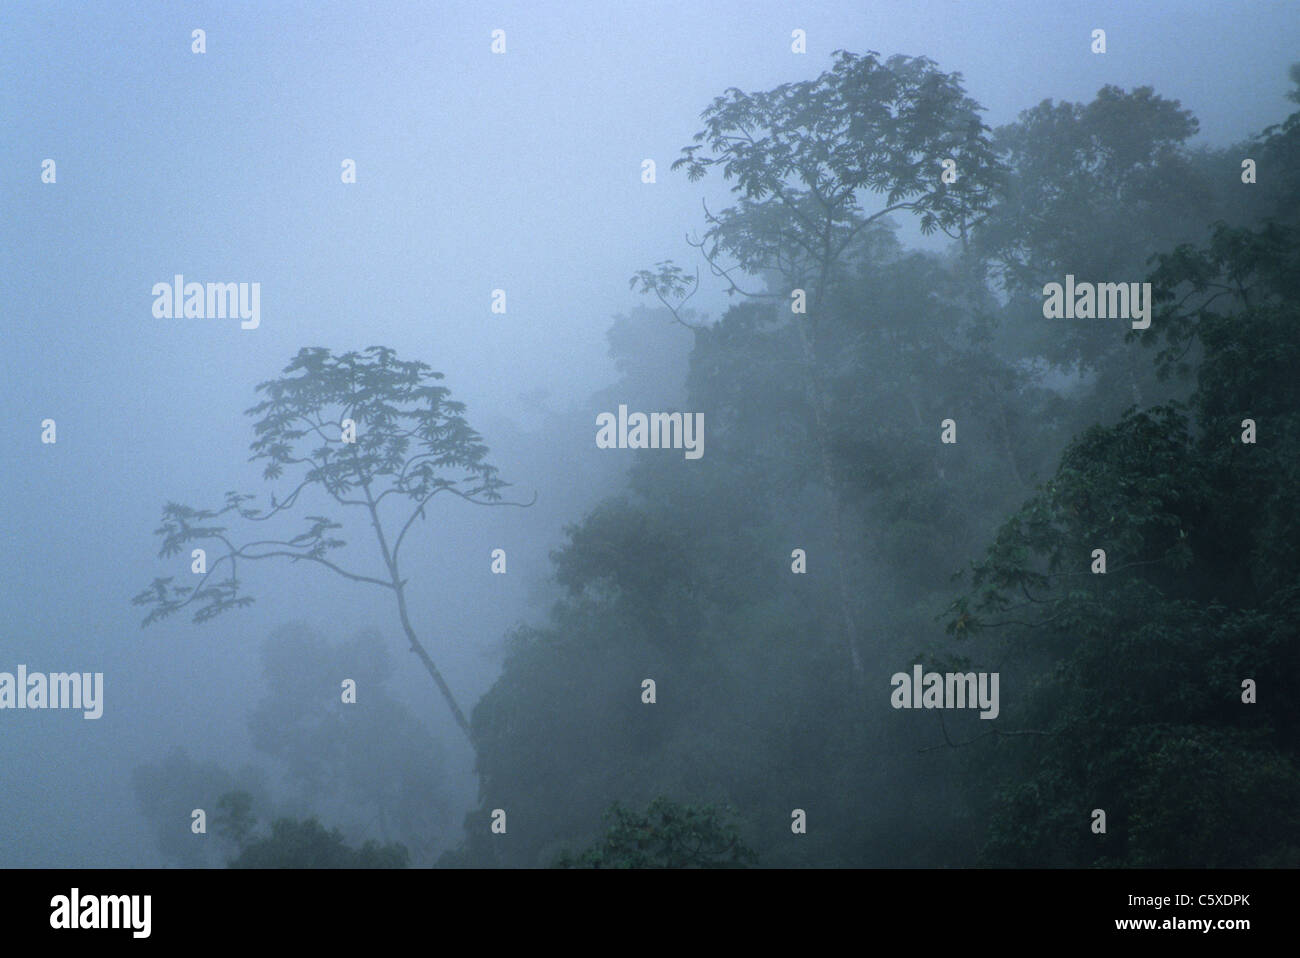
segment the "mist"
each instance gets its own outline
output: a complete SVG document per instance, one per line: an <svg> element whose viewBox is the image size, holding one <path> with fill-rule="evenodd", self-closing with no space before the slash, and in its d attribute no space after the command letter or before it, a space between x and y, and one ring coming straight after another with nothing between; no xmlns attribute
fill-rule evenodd
<svg viewBox="0 0 1300 958"><path fill-rule="evenodd" d="M636 858L619 823L700 834L709 863L779 867L1162 866L1300 864L1296 723L1272 704L1295 686L1295 527L1296 188L1300 23L1287 3L918 3L412 4L8 4L1 36L3 401L7 424L0 673L102 675L102 713L13 703L0 712L0 865L7 867L215 867L277 864L277 836L315 820L338 863L422 867L701 864L690 857ZM1137 285L1114 314L1047 311L1045 288L1078 283ZM1272 823L1179 843L1179 814ZM296 377L319 377L298 428L274 403ZM1221 793L1178 784L1196 766L1250 779ZM799 150L794 133L827 137L845 166ZM1272 694L1246 704L1241 681L1269 678ZM240 554L228 592L228 545L282 543ZM782 113L781 89L810 112ZM391 485L381 513L364 500Z"/></svg>

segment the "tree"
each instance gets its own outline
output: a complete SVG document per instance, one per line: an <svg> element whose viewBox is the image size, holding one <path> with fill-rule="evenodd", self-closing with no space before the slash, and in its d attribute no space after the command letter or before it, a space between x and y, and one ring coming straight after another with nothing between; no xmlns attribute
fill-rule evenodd
<svg viewBox="0 0 1300 958"><path fill-rule="evenodd" d="M682 806L662 796L653 800L643 814L630 811L615 802L604 815L610 824L604 838L577 854L564 852L555 860L554 868L741 868L757 863L757 855L741 841L736 827L726 822L725 812L712 805Z"/></svg>
<svg viewBox="0 0 1300 958"><path fill-rule="evenodd" d="M1189 170L1184 143L1198 131L1198 120L1176 100L1167 100L1145 86L1129 92L1107 84L1090 104L1045 100L995 132L993 144L1009 171L995 208L977 231L977 247L991 259L1004 286L1038 295L1045 278L1059 278L1068 269L1082 278L1111 277L1118 281L1123 271L1142 265L1153 252L1187 237L1181 232L1200 229L1209 218L1195 201L1204 199Z"/></svg>
<svg viewBox="0 0 1300 958"><path fill-rule="evenodd" d="M1070 444L1054 477L1000 529L985 558L973 567L971 588L949 608L948 629L956 637L1000 638L1015 658L1015 685L1028 691L1000 720L1047 734L1010 740L1008 749L981 755L996 789L985 856L992 865L1243 867L1300 863L1300 722L1285 704L1299 694L1300 527L1293 504L1300 493L1300 388L1293 373L1300 360L1300 305L1294 267L1300 248L1297 235L1274 224L1255 231L1219 227L1207 249L1183 247L1162 258L1152 277L1161 308L1152 326L1167 345L1156 358L1162 369L1176 369L1193 340L1203 351L1189 410L1176 403L1127 413L1113 427L1093 426ZM1085 818L1094 806L1108 812L1109 832L1090 835ZM1245 699L1246 679L1270 689L1270 698ZM1242 442L1243 418L1265 430L1252 442ZM1089 566L1105 550L1105 573Z"/></svg>
<svg viewBox="0 0 1300 958"><path fill-rule="evenodd" d="M1111 322L1045 322L1042 313L1043 285L1072 274L1084 282L1130 282L1145 274L1152 256L1179 243L1202 240L1206 224L1215 218L1214 204L1230 196L1227 185L1216 190L1209 173L1194 164L1185 144L1198 131L1198 120L1176 100L1165 99L1146 86L1127 91L1107 84L1089 104L1045 100L994 132L993 146L1008 170L993 209L974 232L973 247L1009 298L1003 345L1028 357L1043 358L1067 374L1095 377L1094 397L1117 404L1089 420L1117 414L1125 405L1153 403L1154 374L1142 353L1125 347L1126 324Z"/></svg>
<svg viewBox="0 0 1300 958"><path fill-rule="evenodd" d="M200 623L254 600L240 593L238 564L276 558L316 563L349 580L380 587L392 593L405 635L446 701L460 729L473 741L469 723L442 675L417 636L409 617L399 553L416 518L423 519L428 502L442 492L479 505L532 505L503 501L500 490L508 485L485 459L488 451L464 417L464 404L449 399L449 390L436 382L444 377L420 361L399 361L392 349L377 347L336 355L323 347L303 348L277 378L257 385L266 398L246 412L257 417L251 461L265 460L264 479L275 481L293 469L296 481L289 493L263 509L248 505L257 497L228 491L223 507L201 510L169 501L163 509L160 557L174 556L192 543L205 543L219 550L195 587L173 585L174 576L160 577L133 599L133 604L150 607L144 626L197 603L193 622ZM376 537L383 565L377 576L345 569L328 556L348 543L334 533L343 525L323 515L307 515L304 530L290 537L256 539L236 545L226 525L213 522L227 515L252 523L263 523L295 508L305 491L316 487L336 506L362 511Z"/></svg>
<svg viewBox="0 0 1300 958"><path fill-rule="evenodd" d="M252 795L246 791L238 790L223 794L218 801L217 812L214 816L214 828L223 838L237 847L241 848L253 840L257 821L253 811L254 800Z"/></svg>
<svg viewBox="0 0 1300 958"><path fill-rule="evenodd" d="M360 848L348 847L339 829L326 829L315 816L301 820L285 817L274 819L267 835L256 834L257 821L252 812L253 797L243 792L231 792L222 796L219 803L220 814L215 823L223 837L239 848L239 855L228 863L230 868L406 868L410 862L406 847L395 843L382 845L369 840Z"/></svg>
<svg viewBox="0 0 1300 958"><path fill-rule="evenodd" d="M907 252L879 217L850 239L845 224L869 217L865 185L857 197L842 196L832 226L841 243L817 317L792 313L785 292L747 297L709 327L696 324L681 302L695 284L670 262L634 278L693 330L686 408L705 412L713 453L684 470L674 459L647 457L629 469L629 496L603 503L568 531L567 545L553 554L556 582L566 588L545 625L516 632L498 680L473 711L483 804L470 815L461 863L536 866L591 829L610 802L648 803L660 790L695 803L722 794L753 823L817 793L824 827L792 844L777 830L752 827L747 833L764 862L781 865L962 862L972 854L954 844L965 809L936 762L910 770L902 789L895 769L876 760L883 751L915 752L916 726L902 727L885 699L864 693L859 680L896 659L905 637L927 628L948 594L952 550L968 555L984 540L992 508L1012 508L1007 479L1035 464L1038 401L985 347L976 310L991 308L987 294L971 292L960 258ZM507 845L492 841L482 825L499 794L528 809L527 827ZM939 409L957 410L972 438L986 426L999 442L939 446ZM879 632L870 646L849 643L844 608L854 612L867 593ZM790 148L816 151L796 138L834 125L811 111L788 122ZM1003 418L969 396L972 381L1013 398ZM637 690L647 676L671 692L672 708L644 704ZM790 566L792 546L807 550L812 575L794 575ZM750 265L774 290L789 281L756 259ZM786 200L809 193L793 174L778 185ZM869 827L857 815L864 794L875 798ZM910 828L919 807L933 811L922 834ZM930 186L942 190L942 164L935 160ZM804 350L815 322L813 364ZM766 193L775 224L781 201ZM706 258L732 254L705 246Z"/></svg>
<svg viewBox="0 0 1300 958"><path fill-rule="evenodd" d="M900 722L885 696L863 692L845 661L840 635L830 527L819 483L806 394L780 364L792 351L793 330L773 325L770 305L742 301L693 339L686 408L704 411L713 452L684 470L678 457L643 457L630 468L627 496L605 501L567 531L567 542L552 554L555 582L565 589L546 623L514 633L500 675L473 711L482 803L468 818L464 864L538 867L591 831L611 801L642 809L660 791L692 804L723 795L751 825L745 836L768 866L942 864L972 862L963 799L946 767L960 756L918 759L903 774L880 754L907 756L932 739L929 725ZM861 651L867 675L893 672L951 595L948 571L985 542L994 518L1022 499L980 426L1001 427L967 395L980 361L960 331L969 315L954 269L937 257L884 252L849 287L857 301L828 320L828 343L872 333L860 346L839 350L826 378L835 399L831 430L834 469L842 476L853 547L874 552L854 587L870 596L880 635ZM781 839L788 831L753 825L799 805L815 793L822 825L796 843ZM912 392L928 422L936 409L955 409L972 441L959 447L940 447L938 429L913 427ZM508 844L495 841L483 824L505 797L520 811L519 832ZM1041 425L1012 418L1014 451L1027 466ZM663 704L645 705L639 692L644 678L655 678ZM790 565L792 546L806 550L811 575L794 575ZM863 795L873 795L870 822L857 815ZM925 829L916 829L918 809L925 809Z"/></svg>
<svg viewBox="0 0 1300 958"><path fill-rule="evenodd" d="M210 867L219 864L220 852L206 835L192 833L192 811L197 808L209 813L215 827L220 797L229 792L238 791L264 807L271 807L270 790L266 771L253 765L245 765L233 772L214 762L194 761L183 748L176 747L159 762L137 766L132 770L131 779L139 810L150 823L156 838L158 850L166 863L185 867Z"/></svg>
<svg viewBox="0 0 1300 958"><path fill-rule="evenodd" d="M1259 219L1273 219L1293 228L1300 228L1300 171L1295 160L1300 153L1300 110L1290 114L1282 123L1268 126L1244 149L1233 151L1232 160L1234 180L1241 171L1239 165L1244 156L1258 159L1258 182L1249 185L1245 200ZM1291 101L1300 105L1300 62L1290 64L1288 75L1294 86L1285 96Z"/></svg>
<svg viewBox="0 0 1300 958"><path fill-rule="evenodd" d="M892 213L907 212L919 216L922 232L942 231L962 240L987 211L999 173L977 102L965 94L959 74L942 73L929 58L894 56L882 62L874 51L861 56L837 50L832 68L815 79L752 94L732 88L703 111L704 126L672 168L684 167L693 182L719 166L740 201L715 215L704 208L708 229L699 241L690 241L730 293L787 304L796 288L806 294L805 313L783 315L795 334L797 352L789 364L807 396L821 480L831 501L843 640L855 675L863 673L842 484L836 473L830 435L833 398L826 371L835 358L825 335L832 291L847 278L845 266L875 241ZM633 276L632 285L655 295L681 320L678 310L699 284L669 260ZM733 278L736 271L768 279L768 291L746 290ZM884 197L880 205L869 212L862 205L867 195ZM956 180L945 183L944 161L955 163Z"/></svg>
<svg viewBox="0 0 1300 958"><path fill-rule="evenodd" d="M274 759L286 783L295 786L299 804L340 825L348 836L373 835L383 841L399 841L411 850L415 864L432 864L437 843L445 836L451 803L439 742L422 722L394 697L388 686L392 673L391 659L378 633L364 632L345 642L330 642L300 624L278 628L262 646L262 658L268 690L250 716L248 723L255 749ZM341 702L339 677L351 677L363 694L357 703Z"/></svg>

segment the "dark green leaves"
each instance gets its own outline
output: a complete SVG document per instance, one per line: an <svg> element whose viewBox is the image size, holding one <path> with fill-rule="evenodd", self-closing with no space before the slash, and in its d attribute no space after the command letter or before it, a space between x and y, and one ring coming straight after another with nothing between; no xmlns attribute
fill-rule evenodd
<svg viewBox="0 0 1300 958"><path fill-rule="evenodd" d="M604 838L575 856L567 852L560 855L554 865L560 868L742 868L756 863L757 855L741 841L736 827L726 821L725 811L711 805L680 805L662 796L652 801L644 813L637 813L614 803L604 815L609 826Z"/></svg>

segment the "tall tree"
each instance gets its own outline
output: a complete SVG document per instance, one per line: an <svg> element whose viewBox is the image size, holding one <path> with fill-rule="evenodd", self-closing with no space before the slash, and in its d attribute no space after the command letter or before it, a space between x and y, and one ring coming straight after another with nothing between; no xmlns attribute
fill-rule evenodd
<svg viewBox="0 0 1300 958"><path fill-rule="evenodd" d="M847 278L846 266L896 212L914 214L926 234L939 230L963 239L991 204L998 169L978 104L964 92L960 74L941 72L929 58L894 56L882 61L875 51L860 55L838 50L831 68L812 81L784 84L768 92L748 93L730 88L701 114L705 125L672 168L684 167L693 182L719 166L739 201L715 215L705 207L707 230L694 244L715 276L725 280L728 293L792 304L789 320L799 350L790 364L806 393L821 480L830 497L843 638L855 676L863 671L847 538L844 493L833 459L830 421L834 402L826 371L834 356L826 332L831 292ZM669 260L641 271L631 281L676 312L699 284ZM767 290L748 288L735 277L736 271L767 280Z"/></svg>
<svg viewBox="0 0 1300 958"><path fill-rule="evenodd" d="M1043 284L1064 281L1068 273L1081 282L1134 282L1145 276L1151 257L1180 243L1202 241L1207 223L1216 218L1215 203L1228 194L1227 184L1216 191L1205 170L1192 162L1186 143L1198 130L1198 120L1176 100L1164 99L1147 86L1128 91L1108 84L1088 103L1043 101L994 133L993 146L1009 171L990 214L974 232L974 248L1009 298L1004 344L1028 357L1043 358L1064 372L1095 377L1094 395L1110 403L1101 418L1113 415L1129 404L1144 405L1156 401L1152 368L1144 355L1124 345L1128 324L1097 321L1043 321Z"/></svg>
<svg viewBox="0 0 1300 958"><path fill-rule="evenodd" d="M488 450L464 417L464 404L450 399L450 390L436 383L444 377L420 361L400 361L393 350L382 347L338 354L318 347L302 349L277 378L256 387L267 397L246 412L257 417L251 461L265 461L264 479L276 480L293 470L293 487L280 500L272 493L269 509L253 507L254 495L228 492L222 508L198 509L169 501L163 509L160 557L174 556L195 543L214 549L196 586L173 585L175 576L160 577L133 599L133 604L150 607L144 626L193 605L196 624L254 600L240 592L239 563L276 559L313 562L348 580L379 587L392 594L405 636L432 678L466 737L474 741L466 715L410 622L406 593L408 581L401 573L401 549L416 520L425 518L428 502L442 492L479 505L531 505L504 501L499 490L507 486L486 459ZM363 513L380 550L381 568L372 575L345 568L328 557L348 543L334 533L343 525L323 515L305 515L306 528L287 538L260 538L237 544L221 517L228 516L253 524L267 522L295 508L308 490L318 490L335 506Z"/></svg>

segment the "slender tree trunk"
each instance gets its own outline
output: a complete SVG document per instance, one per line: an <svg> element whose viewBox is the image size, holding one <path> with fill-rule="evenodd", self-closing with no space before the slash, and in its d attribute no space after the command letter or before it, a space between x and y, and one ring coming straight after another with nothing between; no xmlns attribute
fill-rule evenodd
<svg viewBox="0 0 1300 958"><path fill-rule="evenodd" d="M367 485L363 487L365 491L370 515L390 577L397 600L400 619L412 650L420 659L446 701L457 723L473 747L475 741L470 725L443 676L416 635L410 622L404 591L404 582L400 577L396 562L389 549L377 512L374 500Z"/></svg>
<svg viewBox="0 0 1300 958"><path fill-rule="evenodd" d="M848 551L844 535L844 513L842 488L835 473L829 443L828 429L823 412L824 391L818 371L814 345L807 331L802 324L797 324L808 370L808 385L814 416L814 430L823 482L832 502L833 563L836 569L842 624L844 637L855 678L862 675L862 665L857 643L857 626L853 612L853 595L847 568Z"/></svg>
<svg viewBox="0 0 1300 958"><path fill-rule="evenodd" d="M419 657L445 699L457 723L472 745L475 742L469 723L440 671L416 636L409 620L404 593L404 586L397 578L394 570L394 586L397 597L399 612L403 628L411 645L411 649Z"/></svg>

